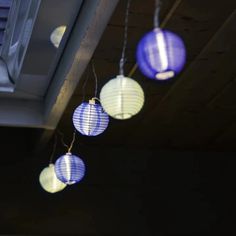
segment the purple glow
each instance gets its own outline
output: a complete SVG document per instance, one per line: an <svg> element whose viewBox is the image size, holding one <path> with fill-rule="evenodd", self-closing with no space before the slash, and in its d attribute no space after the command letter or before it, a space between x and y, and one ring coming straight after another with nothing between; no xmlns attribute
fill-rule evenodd
<svg viewBox="0 0 236 236"><path fill-rule="evenodd" d="M183 69L186 59L186 52L184 44L181 38L175 34L169 31L165 30L158 29L154 29L153 31L147 33L140 41L137 48L137 63L142 73L146 76L153 79L162 80L166 80L173 77L177 74Z"/></svg>

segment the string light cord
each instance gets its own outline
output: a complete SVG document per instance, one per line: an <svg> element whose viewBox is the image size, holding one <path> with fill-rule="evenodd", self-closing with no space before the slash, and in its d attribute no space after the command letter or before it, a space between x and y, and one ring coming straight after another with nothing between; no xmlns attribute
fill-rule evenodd
<svg viewBox="0 0 236 236"><path fill-rule="evenodd" d="M59 135L60 133L61 138L61 142L63 146L67 148L68 151L66 152L70 153L73 147L75 140L76 134L76 130L74 130L73 135L72 141L71 141L70 145L66 144L64 140L64 134L60 131L58 130Z"/></svg>
<svg viewBox="0 0 236 236"><path fill-rule="evenodd" d="M86 77L83 83L82 90L82 103L84 101L85 97L85 91L89 76L89 72L87 69L86 76Z"/></svg>
<svg viewBox="0 0 236 236"><path fill-rule="evenodd" d="M122 52L120 61L119 66L119 73L120 75L124 75L124 71L125 57L125 53L127 45L128 35L128 19L130 6L131 0L128 0L127 3L125 17L125 21L124 38Z"/></svg>
<svg viewBox="0 0 236 236"><path fill-rule="evenodd" d="M98 81L98 79L95 69L94 63L92 60L92 69L95 81L95 87L94 96L96 99L97 95Z"/></svg>
<svg viewBox="0 0 236 236"><path fill-rule="evenodd" d="M154 23L153 21L154 25L154 28L158 28L160 27L159 16L161 5L161 0L155 0L155 8L154 19Z"/></svg>
<svg viewBox="0 0 236 236"><path fill-rule="evenodd" d="M73 147L75 140L76 134L76 130L74 130L73 134L73 138L71 143L68 149L69 154L70 153Z"/></svg>
<svg viewBox="0 0 236 236"><path fill-rule="evenodd" d="M55 154L57 143L57 134L55 134L54 137L54 142L52 152L49 160L49 164L52 164L53 158Z"/></svg>

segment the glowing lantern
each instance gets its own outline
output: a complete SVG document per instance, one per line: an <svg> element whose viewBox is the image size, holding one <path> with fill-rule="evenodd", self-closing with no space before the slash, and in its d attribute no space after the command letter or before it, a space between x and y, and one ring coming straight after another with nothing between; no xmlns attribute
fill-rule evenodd
<svg viewBox="0 0 236 236"><path fill-rule="evenodd" d="M152 31L147 33L140 41L137 48L137 63L142 73L146 76L153 79L162 80L166 80L173 77L177 74L183 69L186 59L186 52L184 44L181 38L172 32L158 28L156 28Z"/></svg>
<svg viewBox="0 0 236 236"><path fill-rule="evenodd" d="M106 112L112 117L116 119L129 119L140 111L144 103L144 93L140 85L134 80L130 78L126 77L122 75L118 75L116 78L112 79L105 84L102 89L100 93L100 100L103 107Z"/></svg>
<svg viewBox="0 0 236 236"><path fill-rule="evenodd" d="M41 185L44 190L50 193L54 193L58 192L62 190L66 187L66 184L65 184L59 180L56 176L54 166L55 165L51 164L50 165L42 170L39 177L39 181Z"/></svg>

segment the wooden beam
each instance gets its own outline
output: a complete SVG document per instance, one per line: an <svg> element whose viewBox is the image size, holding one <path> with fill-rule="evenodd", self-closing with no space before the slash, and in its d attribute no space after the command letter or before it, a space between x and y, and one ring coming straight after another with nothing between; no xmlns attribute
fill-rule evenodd
<svg viewBox="0 0 236 236"><path fill-rule="evenodd" d="M70 38L56 72L51 85L46 96L45 103L44 118L45 116L46 125L52 127L56 127L72 95L76 88L79 81L91 58L96 47L117 4L119 0L94 0L92 1L85 1L80 14L72 32Z"/></svg>

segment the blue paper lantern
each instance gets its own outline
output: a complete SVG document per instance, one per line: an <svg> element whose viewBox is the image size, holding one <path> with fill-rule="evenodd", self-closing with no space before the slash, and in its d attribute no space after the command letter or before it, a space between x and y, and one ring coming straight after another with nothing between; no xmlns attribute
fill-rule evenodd
<svg viewBox="0 0 236 236"><path fill-rule="evenodd" d="M136 54L137 58L137 63L142 73L146 76L153 79L162 80L166 80L173 77L177 74L183 69L186 59L186 53L185 46L181 38L177 35L172 32L158 28L156 28L152 31L147 33L140 41L138 45Z"/></svg>
<svg viewBox="0 0 236 236"><path fill-rule="evenodd" d="M101 105L95 103L95 99L92 99L88 102L90 103L84 102L79 106L76 108L73 114L73 123L75 128L82 134L88 136L96 136L102 133L107 127L109 122L109 118L108 114L104 111Z"/></svg>
<svg viewBox="0 0 236 236"><path fill-rule="evenodd" d="M83 161L77 156L73 155L69 152L62 156L58 159L57 160L55 164L55 172L58 179L64 183L68 185L70 185L78 182L84 177L85 171L85 165Z"/></svg>

